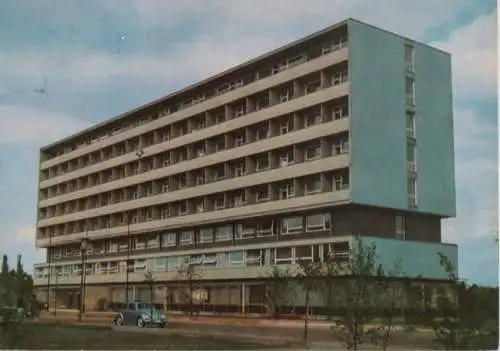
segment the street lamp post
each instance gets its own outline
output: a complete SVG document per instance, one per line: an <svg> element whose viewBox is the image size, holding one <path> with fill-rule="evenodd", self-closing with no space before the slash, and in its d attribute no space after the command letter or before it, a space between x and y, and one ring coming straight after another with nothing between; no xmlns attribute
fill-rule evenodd
<svg viewBox="0 0 500 351"><path fill-rule="evenodd" d="M82 322L82 318L84 311L84 305L85 301L84 294L84 290L85 268L85 259L87 247L87 242L86 238L82 239L80 248L81 252L81 272L80 293L80 299L79 314L78 318L79 322Z"/></svg>
<svg viewBox="0 0 500 351"><path fill-rule="evenodd" d="M130 217L129 212L126 213L127 227L127 247L126 268L126 298L125 296L126 302L126 306L128 306L129 300L129 269L131 249L130 230Z"/></svg>
<svg viewBox="0 0 500 351"><path fill-rule="evenodd" d="M129 268L130 264L131 248L132 245L130 235L130 212L126 212L127 230L127 247L126 268L126 278L125 276L126 282L126 306L128 306L129 300ZM141 148L136 151L136 155L138 159L141 159L144 154L144 152Z"/></svg>
<svg viewBox="0 0 500 351"><path fill-rule="evenodd" d="M47 286L47 312L49 312L51 303L50 298L50 294L51 276L51 272L52 268L51 265L53 249L52 246L52 240L53 236L51 231L49 234L49 246L46 253L47 255L48 265Z"/></svg>

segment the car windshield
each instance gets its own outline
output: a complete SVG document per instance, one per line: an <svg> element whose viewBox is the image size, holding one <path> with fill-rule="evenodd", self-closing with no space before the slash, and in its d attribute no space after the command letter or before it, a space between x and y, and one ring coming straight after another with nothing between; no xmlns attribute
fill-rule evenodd
<svg viewBox="0 0 500 351"><path fill-rule="evenodd" d="M149 309L153 308L153 305L149 303L139 303L137 306L138 309Z"/></svg>

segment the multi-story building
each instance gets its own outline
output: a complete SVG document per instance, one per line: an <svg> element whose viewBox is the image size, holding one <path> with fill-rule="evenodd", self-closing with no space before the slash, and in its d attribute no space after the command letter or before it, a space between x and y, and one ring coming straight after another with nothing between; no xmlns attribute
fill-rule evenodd
<svg viewBox="0 0 500 351"><path fill-rule="evenodd" d="M42 295L50 290L50 300L57 299L57 305L76 306L82 270L81 256L85 256L85 296L88 309L102 304L124 302L127 278L131 298L149 298L144 289L145 272L152 272L156 285L168 285L173 305L179 300L176 287L184 281L178 270L185 262L197 266L206 304L245 312L262 303L262 278L270 265L294 265L300 260L322 260L329 252L347 250L356 235L376 242L378 259L387 267L400 258L405 275L427 279L445 279L436 254L443 251L456 264L457 246L441 242L441 219L455 216L455 197L451 71L449 54L358 21L349 19L205 80L40 149L40 172L36 246L49 249L47 262L35 266L35 284Z"/></svg>

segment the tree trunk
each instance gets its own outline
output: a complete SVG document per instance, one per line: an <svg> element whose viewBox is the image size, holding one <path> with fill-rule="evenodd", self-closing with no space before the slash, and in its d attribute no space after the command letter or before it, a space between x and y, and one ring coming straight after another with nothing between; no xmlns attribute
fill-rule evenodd
<svg viewBox="0 0 500 351"><path fill-rule="evenodd" d="M303 340L306 345L308 344L309 340L309 328L310 308L310 293L309 289L307 289L306 294L306 299L305 303L306 311L305 309L304 329L304 333Z"/></svg>

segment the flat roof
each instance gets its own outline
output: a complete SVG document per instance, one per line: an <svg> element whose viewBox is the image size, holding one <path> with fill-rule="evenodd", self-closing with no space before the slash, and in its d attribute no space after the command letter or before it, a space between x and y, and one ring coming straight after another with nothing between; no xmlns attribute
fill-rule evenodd
<svg viewBox="0 0 500 351"><path fill-rule="evenodd" d="M444 51L402 36L397 34L355 19L351 18L347 19L320 30L268 52L218 73L186 87L175 91L157 99L147 103L114 117L109 118L84 129L69 136L47 145L40 148L40 151L46 151L61 144L63 144L112 123L145 109L157 105L177 96L204 85L212 82L224 76L268 58L290 48L308 41L348 24L350 22L355 22L363 24L390 34L431 48L449 54Z"/></svg>

